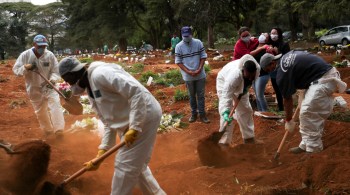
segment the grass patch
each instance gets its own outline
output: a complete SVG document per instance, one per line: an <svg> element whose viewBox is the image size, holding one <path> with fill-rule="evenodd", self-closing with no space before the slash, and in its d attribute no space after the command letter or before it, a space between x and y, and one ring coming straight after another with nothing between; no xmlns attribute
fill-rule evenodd
<svg viewBox="0 0 350 195"><path fill-rule="evenodd" d="M207 73L211 71L210 65L209 64L205 64L204 67L205 72Z"/></svg>
<svg viewBox="0 0 350 195"><path fill-rule="evenodd" d="M78 60L82 63L92 63L93 61L93 59L91 58L81 58Z"/></svg>
<svg viewBox="0 0 350 195"><path fill-rule="evenodd" d="M133 64L132 66L128 71L128 72L136 74L134 73L141 73L142 72L144 68L144 64L140 63L135 63L137 64Z"/></svg>
<svg viewBox="0 0 350 195"><path fill-rule="evenodd" d="M152 78L153 77L154 82L156 82L157 78L158 80L159 78L158 74L155 73L151 71L147 71L147 72L142 73L140 78L139 79L140 82L142 83L146 83L151 75Z"/></svg>
<svg viewBox="0 0 350 195"><path fill-rule="evenodd" d="M328 119L329 120L339 121L344 122L350 122L350 110L348 109L345 111L336 111L332 113Z"/></svg>
<svg viewBox="0 0 350 195"><path fill-rule="evenodd" d="M176 69L173 69L167 72L162 75L161 74L161 78L165 81L160 80L159 84L163 83L168 86L172 85L176 86L184 83L180 70Z"/></svg>
<svg viewBox="0 0 350 195"><path fill-rule="evenodd" d="M187 92L188 91L179 90L181 89L176 89L174 97L175 103L176 101L189 100L189 96Z"/></svg>

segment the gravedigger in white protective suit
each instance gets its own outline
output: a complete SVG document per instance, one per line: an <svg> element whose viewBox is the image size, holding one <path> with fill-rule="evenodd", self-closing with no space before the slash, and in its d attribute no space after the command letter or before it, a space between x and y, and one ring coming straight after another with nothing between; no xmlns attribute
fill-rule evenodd
<svg viewBox="0 0 350 195"><path fill-rule="evenodd" d="M218 74L216 81L216 87L219 100L219 107L221 131L223 129L222 127L226 121L230 124L234 118L229 118L229 114L234 104L238 103L235 112L235 116L239 125L241 133L245 143L252 143L259 142L255 140L253 116L253 111L249 101L249 95L248 91L251 86L253 81L259 76L260 71L260 67L252 55L246 54L241 58L237 60L230 62L223 67ZM232 142L233 126L228 124L224 133L219 142L220 145L227 146Z"/></svg>
<svg viewBox="0 0 350 195"><path fill-rule="evenodd" d="M26 90L32 104L39 122L41 128L44 132L45 136L54 133L59 136L62 134L65 124L60 102L59 94L50 87L42 77L38 74L32 71L37 71L53 83L60 79L58 71L58 63L56 58L53 53L46 49L47 45L48 45L47 40L44 35L36 35L33 40L33 47L21 53L13 67L13 71L16 76L25 76Z"/></svg>
<svg viewBox="0 0 350 195"><path fill-rule="evenodd" d="M280 60L280 56L274 56L270 54L264 54L260 61L260 65L265 71L270 72L277 69L277 83L282 93L284 100L286 118L285 129L292 133L295 128L295 123L293 118L292 120L293 110L293 101L292 96L296 91L298 89L305 89L305 97L301 104L300 115L300 126L299 126L302 139L298 147L291 148L289 151L295 154L306 153L315 153L323 150L322 136L324 129L324 123L331 113L333 109L333 98L332 94L337 91L341 93L345 91L347 85L340 78L339 72L320 57L316 55L302 51L295 51L293 50L285 54Z"/></svg>
<svg viewBox="0 0 350 195"><path fill-rule="evenodd" d="M123 195L130 194L137 183L141 190L145 194L165 194L153 176L148 166L152 152L156 137L157 129L160 123L162 113L160 105L148 90L120 66L116 64L101 62L92 62L88 68L72 57L68 57L61 60L59 64L59 71L62 78L72 86L73 94L77 95L86 91L90 97L90 101L98 115L105 125L105 132L102 139L97 156L99 157L116 144L116 135L118 134L122 141L124 140L127 146L123 146L119 151L115 159L115 168L112 183L111 195ZM93 166L91 161L84 164L88 170L96 170L99 166Z"/></svg>

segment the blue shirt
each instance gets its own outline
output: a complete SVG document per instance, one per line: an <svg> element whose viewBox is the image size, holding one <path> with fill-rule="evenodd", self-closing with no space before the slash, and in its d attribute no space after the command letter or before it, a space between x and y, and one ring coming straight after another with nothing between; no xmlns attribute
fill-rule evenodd
<svg viewBox="0 0 350 195"><path fill-rule="evenodd" d="M200 61L200 59L207 58L207 53L206 55L205 49L202 42L198 39L192 38L192 40L188 43L182 41L176 45L175 52L175 63L178 64L184 64L185 67L190 70L193 71L198 69ZM181 68L181 73L184 80L185 81L190 81L199 80L205 78L206 76L204 68L202 68L201 72L196 76L194 77L188 74L184 71Z"/></svg>

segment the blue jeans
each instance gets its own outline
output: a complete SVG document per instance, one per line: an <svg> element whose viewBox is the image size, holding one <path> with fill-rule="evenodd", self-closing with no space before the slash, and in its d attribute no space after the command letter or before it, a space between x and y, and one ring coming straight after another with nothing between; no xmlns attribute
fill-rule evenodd
<svg viewBox="0 0 350 195"><path fill-rule="evenodd" d="M203 79L192 81L187 81L185 82L187 87L190 100L191 111L192 115L197 115L197 113L201 114L199 115L204 115L205 113L205 86L206 78L203 78ZM198 108L198 112L197 111Z"/></svg>
<svg viewBox="0 0 350 195"><path fill-rule="evenodd" d="M271 77L271 81L274 91L275 91L277 100L278 106L279 111L284 111L283 98L280 90L277 84L276 78Z"/></svg>
<svg viewBox="0 0 350 195"><path fill-rule="evenodd" d="M262 111L264 112L268 110L268 107L266 99L264 95L265 90L267 83L270 78L271 77L267 74L268 75L261 76L257 78L254 84L254 89L256 94L257 108L258 111Z"/></svg>

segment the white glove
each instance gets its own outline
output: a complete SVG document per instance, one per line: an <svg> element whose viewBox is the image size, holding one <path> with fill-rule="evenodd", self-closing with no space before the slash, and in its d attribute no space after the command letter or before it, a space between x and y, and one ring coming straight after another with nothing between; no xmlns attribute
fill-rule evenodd
<svg viewBox="0 0 350 195"><path fill-rule="evenodd" d="M285 130L288 131L290 132L288 133L293 133L295 129L296 124L293 119L285 123Z"/></svg>

